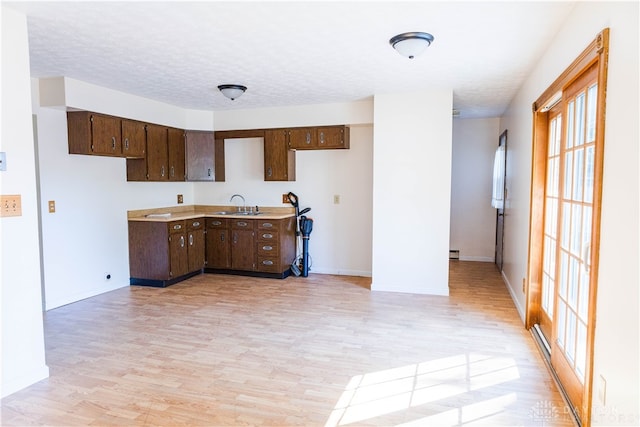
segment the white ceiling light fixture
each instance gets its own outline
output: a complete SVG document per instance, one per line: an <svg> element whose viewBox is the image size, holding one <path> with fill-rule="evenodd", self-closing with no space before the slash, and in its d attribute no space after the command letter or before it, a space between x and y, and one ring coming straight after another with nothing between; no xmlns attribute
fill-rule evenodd
<svg viewBox="0 0 640 427"><path fill-rule="evenodd" d="M247 90L246 86L234 84L225 84L223 85L219 85L218 88L222 93L223 95L232 100L234 100L239 97Z"/></svg>
<svg viewBox="0 0 640 427"><path fill-rule="evenodd" d="M411 59L425 51L430 45L434 39L433 35L423 32L406 32L392 37L389 41L392 47L402 55Z"/></svg>

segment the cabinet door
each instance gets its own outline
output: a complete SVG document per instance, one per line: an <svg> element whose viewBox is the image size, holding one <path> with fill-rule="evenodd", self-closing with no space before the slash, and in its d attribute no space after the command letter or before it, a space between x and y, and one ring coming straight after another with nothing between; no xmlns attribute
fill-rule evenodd
<svg viewBox="0 0 640 427"><path fill-rule="evenodd" d="M265 130L264 143L264 181L295 181L295 152L288 149L287 142L287 137L286 130L274 130Z"/></svg>
<svg viewBox="0 0 640 427"><path fill-rule="evenodd" d="M224 228L221 229L217 228L210 228L207 230L206 241L206 253L207 267L214 268L227 269L231 267L230 256L230 247L229 230Z"/></svg>
<svg viewBox="0 0 640 427"><path fill-rule="evenodd" d="M253 230L246 230L232 229L231 260L232 269L238 270L251 271L255 270L255 246L255 234Z"/></svg>
<svg viewBox="0 0 640 427"><path fill-rule="evenodd" d="M315 128L293 128L288 130L288 136L289 138L288 145L290 149L311 149L317 147L317 143L316 132Z"/></svg>
<svg viewBox="0 0 640 427"><path fill-rule="evenodd" d="M91 118L92 128L92 152L95 154L114 156L120 156L121 150L121 126L120 119L115 117L93 114Z"/></svg>
<svg viewBox="0 0 640 427"><path fill-rule="evenodd" d="M182 129L169 128L167 137L168 139L168 179L171 181L185 181L185 133Z"/></svg>
<svg viewBox="0 0 640 427"><path fill-rule="evenodd" d="M146 142L145 123L123 119L121 121L122 145L122 156L129 158L144 158L145 154Z"/></svg>
<svg viewBox="0 0 640 427"><path fill-rule="evenodd" d="M188 256L189 272L199 271L204 267L205 259L205 237L204 228L194 230L189 230L187 238L188 242Z"/></svg>
<svg viewBox="0 0 640 427"><path fill-rule="evenodd" d="M183 275L189 272L187 240L186 234L182 233L170 234L170 268L171 266L170 275L172 279Z"/></svg>
<svg viewBox="0 0 640 427"><path fill-rule="evenodd" d="M329 127L321 127L317 128L318 148L349 148L349 129L345 126L331 126Z"/></svg>
<svg viewBox="0 0 640 427"><path fill-rule="evenodd" d="M187 181L214 181L215 173L215 146L214 133L207 131L186 131L186 138L187 175Z"/></svg>
<svg viewBox="0 0 640 427"><path fill-rule="evenodd" d="M164 181L168 180L168 158L167 135L167 127L149 124L146 127L147 149L147 177L149 181Z"/></svg>

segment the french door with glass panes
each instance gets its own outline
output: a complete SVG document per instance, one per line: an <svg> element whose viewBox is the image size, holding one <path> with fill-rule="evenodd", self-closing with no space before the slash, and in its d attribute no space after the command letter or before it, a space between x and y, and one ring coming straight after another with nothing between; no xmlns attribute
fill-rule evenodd
<svg viewBox="0 0 640 427"><path fill-rule="evenodd" d="M604 118L604 84L606 80L606 51L603 47L609 36L606 29L576 61L576 69L565 71L566 82L554 84L540 99L548 106L534 105L534 150L529 267L529 288L527 292L527 327L536 327L548 344L550 352L550 363L575 414L584 423L588 424L591 405L593 340L599 234Z"/></svg>

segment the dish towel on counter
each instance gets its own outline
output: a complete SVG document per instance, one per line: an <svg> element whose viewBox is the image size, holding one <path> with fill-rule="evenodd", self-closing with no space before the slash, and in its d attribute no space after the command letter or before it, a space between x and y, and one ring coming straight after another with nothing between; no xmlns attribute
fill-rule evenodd
<svg viewBox="0 0 640 427"><path fill-rule="evenodd" d="M491 206L498 209L504 209L504 197L505 163L505 149L503 145L500 145L496 151L494 160L493 175L493 188Z"/></svg>

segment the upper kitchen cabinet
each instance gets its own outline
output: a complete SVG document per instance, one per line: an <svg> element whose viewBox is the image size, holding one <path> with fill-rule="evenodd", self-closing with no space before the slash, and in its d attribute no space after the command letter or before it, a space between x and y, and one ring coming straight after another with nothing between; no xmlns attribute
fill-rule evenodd
<svg viewBox="0 0 640 427"><path fill-rule="evenodd" d="M317 149L350 149L349 128L345 126L328 126L326 127L319 127L316 129L317 143Z"/></svg>
<svg viewBox="0 0 640 427"><path fill-rule="evenodd" d="M287 139L287 130L282 129L264 130L264 181L295 181L295 152L288 148Z"/></svg>
<svg viewBox="0 0 640 427"><path fill-rule="evenodd" d="M288 142L287 140L288 148L296 150L340 149L349 149L349 128L343 124L337 126L312 127L292 128L287 130Z"/></svg>
<svg viewBox="0 0 640 427"><path fill-rule="evenodd" d="M149 124L147 127L147 163L146 161L147 171L146 176L149 181L169 181L169 166L168 143L168 128L163 126Z"/></svg>
<svg viewBox="0 0 640 427"><path fill-rule="evenodd" d="M192 131L188 130L186 134L187 181L215 181L216 177L215 158L216 158L214 132L210 131Z"/></svg>
<svg viewBox="0 0 640 427"><path fill-rule="evenodd" d="M185 181L185 130L173 128L168 128L167 133L168 173L168 181Z"/></svg>
<svg viewBox="0 0 640 427"><path fill-rule="evenodd" d="M70 154L80 154L135 158L145 158L145 124L140 122L106 115L83 111L67 112L68 142Z"/></svg>

